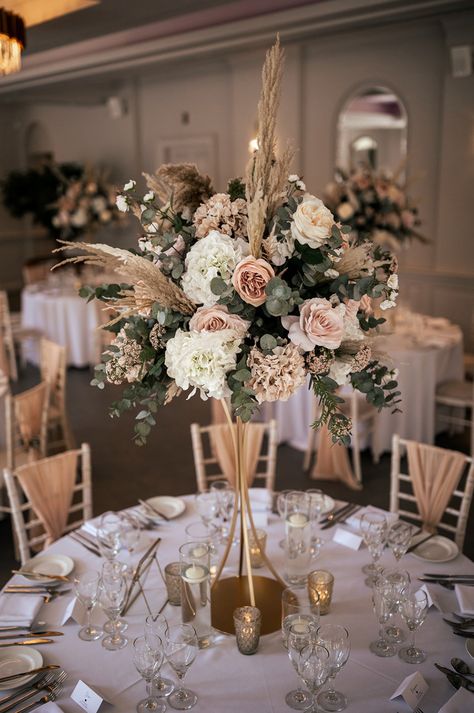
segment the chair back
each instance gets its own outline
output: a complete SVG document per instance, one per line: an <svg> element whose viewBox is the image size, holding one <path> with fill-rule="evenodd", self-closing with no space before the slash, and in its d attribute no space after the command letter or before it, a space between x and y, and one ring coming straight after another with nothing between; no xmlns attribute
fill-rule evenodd
<svg viewBox="0 0 474 713"><path fill-rule="evenodd" d="M3 371L5 367L8 369L7 373L8 377L15 381L18 378L12 325L7 292L0 289L0 337L2 353L2 360L3 366L0 365Z"/></svg>
<svg viewBox="0 0 474 713"><path fill-rule="evenodd" d="M40 343L40 366L41 380L49 384L51 404L55 406L62 411L65 407L66 373L66 348L50 340L43 338Z"/></svg>
<svg viewBox="0 0 474 713"><path fill-rule="evenodd" d="M464 543L467 522L474 491L474 458L462 454L452 453L464 461L467 472L463 474L458 484L453 491L450 499L439 521L436 525L436 528L452 536L461 551ZM392 441L391 479L390 511L398 514L406 519L410 519L417 523L424 524L410 474L401 472L401 463L402 453L411 442L394 434ZM434 455L442 449L432 446L427 446L423 444L425 449L432 449Z"/></svg>
<svg viewBox="0 0 474 713"><path fill-rule="evenodd" d="M27 285L46 281L50 273L51 268L55 264L55 260L50 257L43 257L41 258L35 258L25 262L22 268L22 275L25 286Z"/></svg>
<svg viewBox="0 0 474 713"><path fill-rule="evenodd" d="M225 478L214 451L212 444L212 437L219 425L211 425L203 427L194 422L191 426L191 435L195 468L198 493L208 489L212 482ZM262 441L262 447L259 454L254 479L263 481L264 487L273 492L276 472L277 440L277 428L275 419L263 424L265 437Z"/></svg>
<svg viewBox="0 0 474 713"><path fill-rule="evenodd" d="M49 398L49 385L44 381L36 386L14 396L7 394L5 399L7 443L7 467L12 471L18 464L18 460L35 460L45 457L47 445L47 433Z"/></svg>
<svg viewBox="0 0 474 713"><path fill-rule="evenodd" d="M79 450L69 451L22 466L14 472L6 467L4 474L15 533L18 542L22 565L31 557L32 551L50 544L55 539L76 528L92 517L92 498L90 452L89 445L84 443Z"/></svg>

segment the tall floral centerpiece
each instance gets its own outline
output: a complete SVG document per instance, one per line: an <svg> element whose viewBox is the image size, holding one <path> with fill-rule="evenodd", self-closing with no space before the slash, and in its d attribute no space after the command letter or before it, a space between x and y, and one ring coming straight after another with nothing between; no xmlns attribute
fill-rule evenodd
<svg viewBox="0 0 474 713"><path fill-rule="evenodd" d="M246 561L247 578L239 577L223 590L229 608L241 597L264 609L269 587L281 581L271 562L264 557L276 580L252 577L246 527L255 532L245 474L246 425L264 401L286 400L308 380L321 404L321 415L314 427L326 423L334 441L349 443L351 422L340 410L342 399L337 393L338 386L350 383L378 408L396 407L399 393L391 370L374 355L369 334L384 320L371 316L371 298L382 298L382 309L393 305L397 296L396 260L383 247L365 239L355 244L321 200L308 192L302 180L289 172L292 150L276 153L276 122L284 57L278 40L267 55L263 70L263 84L259 107L258 149L251 159L244 179L231 180L226 193L215 192L209 178L200 174L194 165L163 165L153 176L145 175L148 191L139 196L135 181L129 181L116 199L120 211L133 213L142 225L137 247L128 251L101 244L73 243L85 253L65 260L99 265L118 274L117 284L82 289L83 297L99 299L115 313L107 327L117 335L96 370L93 384L102 389L107 382L124 385L123 398L112 405L112 414L118 415L130 408L138 408L135 427L137 444L143 444L155 423L156 411L182 391L223 401L233 439L236 468L236 500L228 545L213 585L218 588L231 580L220 581L240 508L242 536L241 564Z"/></svg>

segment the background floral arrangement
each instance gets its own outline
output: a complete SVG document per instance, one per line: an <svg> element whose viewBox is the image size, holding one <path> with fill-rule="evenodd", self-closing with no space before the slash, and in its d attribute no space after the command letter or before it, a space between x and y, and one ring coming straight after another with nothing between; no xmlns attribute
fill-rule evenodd
<svg viewBox="0 0 474 713"><path fill-rule="evenodd" d="M111 406L113 416L137 406L136 441L143 445L155 421L155 411L182 390L205 398L229 399L234 414L247 422L264 401L286 400L308 379L323 408L315 426L326 422L334 440L348 444L351 422L340 410L342 400L336 392L340 384L350 383L377 407L397 407L399 393L393 373L376 358L369 334L383 321L372 316L371 298L380 298L382 310L395 304L398 285L396 260L382 247L367 240L352 241L349 226L341 227L323 201L308 193L302 180L288 171L292 155L290 148L277 157L275 126L282 71L282 52L278 41L268 53L263 70L263 87L259 107L259 148L250 161L244 181L231 180L226 193L216 193L209 178L192 165L163 165L154 176L146 175L148 190L142 197L131 179L117 198L119 210L133 213L139 220L142 232L137 248L127 251L99 244L65 242L62 248L81 247L86 254L73 256L63 262L88 262L116 272L120 279L116 284L82 288L81 294L88 299L99 298L113 313L108 328L117 335L103 356L92 383L102 389L106 383L126 384L121 399Z"/></svg>
<svg viewBox="0 0 474 713"><path fill-rule="evenodd" d="M105 226L120 219L123 215L116 206L116 190L107 181L104 174L100 172L88 170L78 177L72 180L63 182L63 191L54 206L54 213L51 218L52 226L59 231L63 238L74 238L84 233L93 231L101 226Z"/></svg>
<svg viewBox="0 0 474 713"><path fill-rule="evenodd" d="M420 224L417 208L406 194L405 189L398 184L395 179L387 174L377 174L367 169L359 169L348 175L339 169L335 180L326 187L324 195L325 202L337 219L344 225L350 227L355 239L370 239L394 251L414 238L424 243L429 241L416 230Z"/></svg>

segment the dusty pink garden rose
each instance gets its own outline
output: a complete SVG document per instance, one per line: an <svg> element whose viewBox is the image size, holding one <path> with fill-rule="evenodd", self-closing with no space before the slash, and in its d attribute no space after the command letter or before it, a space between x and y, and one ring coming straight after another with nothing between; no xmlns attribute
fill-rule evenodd
<svg viewBox="0 0 474 713"><path fill-rule="evenodd" d="M244 336L250 326L249 322L234 314L230 314L225 306L221 305L217 305L210 307L199 307L192 317L189 323L190 330L198 332L207 331L211 332L220 331L226 329L232 329L242 337Z"/></svg>
<svg viewBox="0 0 474 713"><path fill-rule="evenodd" d="M340 346L344 331L344 319L346 307L343 303L333 307L329 300L322 298L313 298L302 303L300 307L300 316L282 317L282 323L289 333L289 339L305 351L313 351L315 346L321 346L330 349L335 349Z"/></svg>
<svg viewBox="0 0 474 713"><path fill-rule="evenodd" d="M266 299L265 287L272 278L275 277L275 273L271 265L264 259L259 259L249 256L240 261L236 267L232 279L233 286L241 298L246 302L256 307L262 305Z"/></svg>

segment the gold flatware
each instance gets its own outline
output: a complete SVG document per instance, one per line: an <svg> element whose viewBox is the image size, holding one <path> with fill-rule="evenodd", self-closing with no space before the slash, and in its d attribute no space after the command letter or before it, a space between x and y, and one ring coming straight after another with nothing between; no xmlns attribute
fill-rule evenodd
<svg viewBox="0 0 474 713"><path fill-rule="evenodd" d="M351 505L343 511L336 515L328 522L321 527L321 530L325 530L331 528L337 524L338 524L345 520L350 516L354 514L355 512L361 508L361 506L355 505Z"/></svg>
<svg viewBox="0 0 474 713"><path fill-rule="evenodd" d="M17 679L25 676L36 675L42 672L52 670L59 669L61 665L53 664L49 664L38 668L29 670L22 672L13 674L6 676L0 678L0 684L9 681Z"/></svg>
<svg viewBox="0 0 474 713"><path fill-rule="evenodd" d="M32 639L27 639L23 641L20 641L8 643L0 643L0 647L19 646L30 646L46 644L54 643L52 639L44 638L30 638Z"/></svg>
<svg viewBox="0 0 474 713"><path fill-rule="evenodd" d="M12 570L12 574L18 574L29 578L36 579L48 579L61 581L66 582L70 582L70 580L67 576L63 575L54 575L43 573L35 572L27 570L23 570Z"/></svg>
<svg viewBox="0 0 474 713"><path fill-rule="evenodd" d="M77 531L69 533L69 536L77 543L96 556L101 558L101 555L96 546L87 540L81 535Z"/></svg>
<svg viewBox="0 0 474 713"><path fill-rule="evenodd" d="M419 541L415 544L411 546L407 549L406 553L411 553L421 545L423 544L434 537L437 533L432 533L423 539Z"/></svg>
<svg viewBox="0 0 474 713"><path fill-rule="evenodd" d="M14 638L31 638L32 635L39 637L50 637L63 636L63 632L51 631L34 631L36 632L23 633L19 633L8 635L4 634L0 636L0 640L4 640Z"/></svg>
<svg viewBox="0 0 474 713"><path fill-rule="evenodd" d="M320 521L319 525L324 525L333 521L337 517L341 515L352 507L352 503L348 503L337 509L335 509L330 512Z"/></svg>
<svg viewBox="0 0 474 713"><path fill-rule="evenodd" d="M148 502L141 499L139 499L138 502L147 509L159 517L166 521L170 521L170 518L160 511L155 507Z"/></svg>

